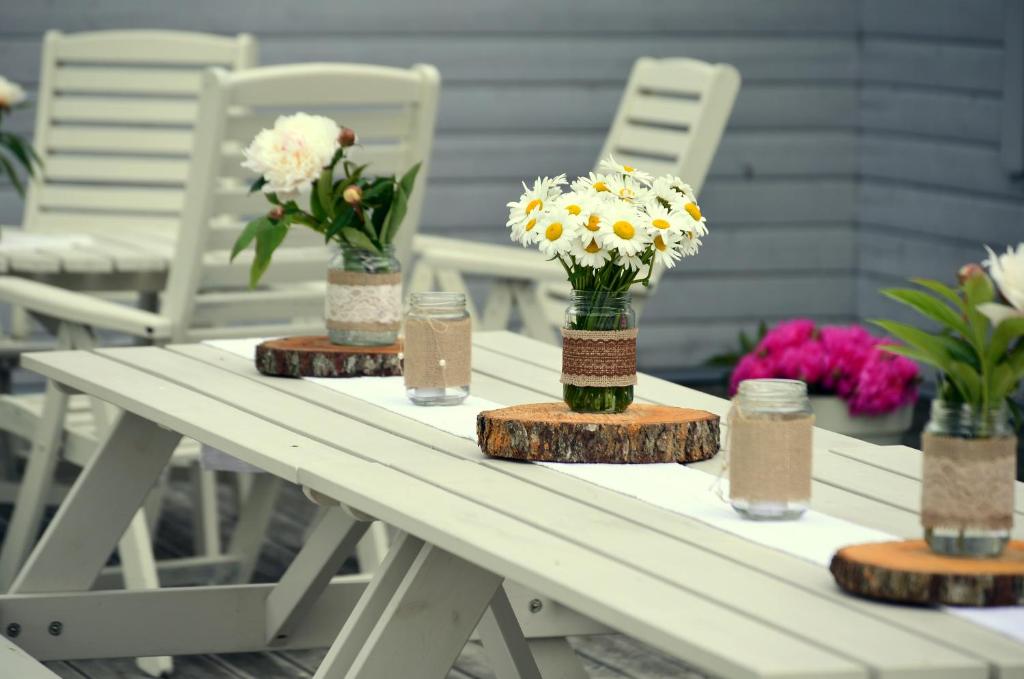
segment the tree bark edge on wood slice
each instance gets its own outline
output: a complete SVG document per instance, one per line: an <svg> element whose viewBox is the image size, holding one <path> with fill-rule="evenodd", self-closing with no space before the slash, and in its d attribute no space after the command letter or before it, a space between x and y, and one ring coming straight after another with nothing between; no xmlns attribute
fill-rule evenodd
<svg viewBox="0 0 1024 679"><path fill-rule="evenodd" d="M271 376L340 378L370 376L397 376L402 374L401 355L402 347L400 343L384 346L346 346L332 344L327 336L298 336L265 341L257 346L255 354L255 364L260 373Z"/></svg>
<svg viewBox="0 0 1024 679"><path fill-rule="evenodd" d="M579 463L684 463L711 459L719 450L719 417L707 411L646 404L633 404L624 413L614 414L573 413L565 403L539 403L480 412L477 417L478 444L485 454L495 457L520 460Z"/></svg>
<svg viewBox="0 0 1024 679"><path fill-rule="evenodd" d="M923 605L939 604L978 607L1019 605L1024 604L1024 541L1011 541L1001 557L989 559L949 557L933 553L922 539L902 541L860 544L842 548L833 557L829 568L840 588L852 594L871 599Z"/></svg>

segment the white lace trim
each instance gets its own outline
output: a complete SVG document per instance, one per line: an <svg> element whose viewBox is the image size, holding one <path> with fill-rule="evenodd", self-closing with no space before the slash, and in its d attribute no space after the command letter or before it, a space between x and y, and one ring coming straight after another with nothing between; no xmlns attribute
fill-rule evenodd
<svg viewBox="0 0 1024 679"><path fill-rule="evenodd" d="M349 323L400 323L402 313L401 302L401 285L367 285L357 286L329 284L327 288L325 310L326 320L331 321Z"/></svg>

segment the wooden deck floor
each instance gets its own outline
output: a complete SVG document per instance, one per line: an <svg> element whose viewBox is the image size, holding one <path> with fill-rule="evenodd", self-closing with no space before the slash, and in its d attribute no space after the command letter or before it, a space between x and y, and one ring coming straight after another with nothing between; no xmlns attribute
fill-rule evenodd
<svg viewBox="0 0 1024 679"><path fill-rule="evenodd" d="M180 656L175 659L174 679L310 679L326 649L242 654ZM571 639L591 678L599 679L702 679L699 675L681 663L621 635ZM298 550L304 531L312 516L314 508L295 487L286 487L282 493L268 535L265 540L254 580L261 582L275 582ZM157 550L159 556L184 556L191 553L190 496L183 485L174 483L169 494L157 536ZM136 668L132 659L56 662L47 665L64 679L145 679L145 675ZM449 679L493 679L482 649L477 643L471 643L464 649ZM222 504L226 529L232 521L230 491L223 489ZM5 526L10 506L0 508L0 522ZM354 561L346 567L354 569Z"/></svg>

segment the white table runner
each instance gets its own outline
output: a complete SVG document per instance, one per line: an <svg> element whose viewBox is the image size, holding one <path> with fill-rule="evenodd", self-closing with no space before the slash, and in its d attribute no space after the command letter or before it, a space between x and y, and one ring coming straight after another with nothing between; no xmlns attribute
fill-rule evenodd
<svg viewBox="0 0 1024 679"><path fill-rule="evenodd" d="M728 482L709 473L674 463L640 465L535 463L697 520L755 543L793 555L827 568L833 554L843 546L866 542L895 540L899 537L812 510L796 521L756 522L741 518L719 494L716 484L721 484L721 492L727 497ZM355 379L302 378L465 439L476 441L476 415L483 410L499 408L507 405L472 396L458 406L422 407L414 405L406 397L402 377L366 377ZM1024 643L1024 606L995 608L945 608L950 612L1002 633ZM208 340L206 344L246 358L253 358L260 339Z"/></svg>

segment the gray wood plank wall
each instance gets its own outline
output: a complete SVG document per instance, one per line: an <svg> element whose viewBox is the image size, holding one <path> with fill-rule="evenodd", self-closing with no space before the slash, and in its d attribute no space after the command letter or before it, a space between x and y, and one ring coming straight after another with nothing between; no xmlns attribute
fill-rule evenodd
<svg viewBox="0 0 1024 679"><path fill-rule="evenodd" d="M560 172L581 173L593 164L631 64L638 56L687 56L736 64L744 76L741 94L701 200L714 230L703 253L669 274L644 319L642 360L646 369L691 366L734 340L739 329L799 314L843 322L878 309L873 289L906 272L940 273L936 263L958 261L957 248L1010 239L1023 209L1017 187L985 164L997 155L1001 50L1001 0L932 0L927 11L911 0L653 0L625 4L616 0L433 0L378 0L368 3L317 0L295 5L237 0L140 3L129 0L23 2L0 0L0 73L31 86L37 79L40 34L50 27L68 31L146 27L230 33L249 30L260 39L262 63L344 59L406 66L420 60L437 64L443 75L440 126L423 229L504 243L503 208L522 178ZM0 187L0 222L17 222L21 208L11 190ZM10 122L28 132L31 116L22 114Z"/></svg>

